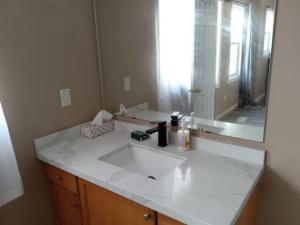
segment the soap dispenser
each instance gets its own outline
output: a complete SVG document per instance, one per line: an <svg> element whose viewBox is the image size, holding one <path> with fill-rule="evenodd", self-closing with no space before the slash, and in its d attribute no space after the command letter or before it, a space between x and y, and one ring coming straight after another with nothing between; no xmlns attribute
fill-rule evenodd
<svg viewBox="0 0 300 225"><path fill-rule="evenodd" d="M183 115L179 112L173 112L171 115L171 125L175 127L178 127L178 124L180 120L185 116Z"/></svg>
<svg viewBox="0 0 300 225"><path fill-rule="evenodd" d="M181 124L181 128L179 128L177 133L178 141L178 147L183 150L189 150L190 148L190 132L188 128L186 127L186 123L185 119L183 119Z"/></svg>

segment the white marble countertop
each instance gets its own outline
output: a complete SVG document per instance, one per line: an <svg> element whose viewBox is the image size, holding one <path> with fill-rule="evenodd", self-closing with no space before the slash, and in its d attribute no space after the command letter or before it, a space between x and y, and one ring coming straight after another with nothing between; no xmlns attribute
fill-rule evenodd
<svg viewBox="0 0 300 225"><path fill-rule="evenodd" d="M34 140L38 159L55 166L72 174L123 196L140 204L150 208L189 225L233 225L247 201L263 172L265 151L263 151L226 144L198 138L193 138L193 145L195 149L184 152L172 145L159 149L183 157L187 159L173 171L163 178L158 180L152 180L144 176L112 165L99 160L98 158L128 143L138 143L130 138L130 131L137 129L146 129L143 127L116 121L116 130L91 140L80 136L79 126ZM138 144L150 146L156 152L157 136Z"/></svg>

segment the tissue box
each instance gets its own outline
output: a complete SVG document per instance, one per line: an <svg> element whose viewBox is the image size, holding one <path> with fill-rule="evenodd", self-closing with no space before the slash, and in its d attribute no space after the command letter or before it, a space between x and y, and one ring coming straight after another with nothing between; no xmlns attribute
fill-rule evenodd
<svg viewBox="0 0 300 225"><path fill-rule="evenodd" d="M85 125L81 126L81 135L84 137L90 138L91 139L102 135L106 133L110 132L114 130L114 124L113 120L111 120L107 121L102 123L104 124L100 125L92 125L89 123Z"/></svg>

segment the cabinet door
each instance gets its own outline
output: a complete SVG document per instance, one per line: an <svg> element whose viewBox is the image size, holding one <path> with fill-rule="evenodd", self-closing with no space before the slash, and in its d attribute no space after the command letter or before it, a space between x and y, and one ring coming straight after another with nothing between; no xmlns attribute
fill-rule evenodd
<svg viewBox="0 0 300 225"><path fill-rule="evenodd" d="M157 218L158 216L158 225L184 225L184 224L180 222L166 216L158 213Z"/></svg>
<svg viewBox="0 0 300 225"><path fill-rule="evenodd" d="M79 179L79 187L81 199L82 212L83 220L84 225L156 225L156 217L155 212L118 195L97 186L81 179Z"/></svg>
<svg viewBox="0 0 300 225"><path fill-rule="evenodd" d="M57 184L51 182L50 187L53 205L55 216L56 225L81 225L82 223L81 218L80 203L78 195L72 192Z"/></svg>

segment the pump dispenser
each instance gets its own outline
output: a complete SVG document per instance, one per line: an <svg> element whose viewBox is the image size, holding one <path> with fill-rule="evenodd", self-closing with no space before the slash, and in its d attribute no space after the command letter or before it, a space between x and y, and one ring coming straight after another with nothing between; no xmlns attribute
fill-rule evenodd
<svg viewBox="0 0 300 225"><path fill-rule="evenodd" d="M181 129L180 127L177 133L178 139L178 144L180 149L185 150L189 150L190 148L190 132L188 128L186 127L186 123L185 119L183 119L181 125Z"/></svg>

